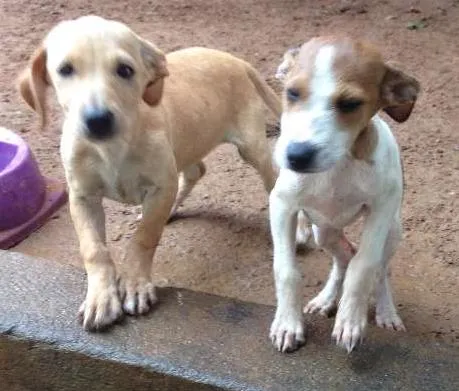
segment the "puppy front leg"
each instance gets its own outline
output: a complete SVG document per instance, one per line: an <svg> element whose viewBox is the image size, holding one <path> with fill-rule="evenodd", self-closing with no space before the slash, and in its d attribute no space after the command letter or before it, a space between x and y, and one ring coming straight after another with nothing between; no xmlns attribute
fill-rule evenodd
<svg viewBox="0 0 459 391"><path fill-rule="evenodd" d="M80 307L79 314L85 329L90 330L102 329L114 323L123 313L117 291L115 266L111 258L105 242L105 215L103 209L101 197L88 197L80 196L70 189L69 200L71 216L77 233L80 245L80 251L82 255L87 275L88 284L86 298Z"/></svg>
<svg viewBox="0 0 459 391"><path fill-rule="evenodd" d="M126 313L133 315L146 314L157 300L155 292L155 288L151 280L151 267L155 251L162 234L165 225L169 217L177 192L178 180L176 171L170 173L166 181L159 182L148 191L144 199L142 206L143 210L142 217L132 239L129 243L124 261L124 271L121 275L119 282L120 293L123 299L123 308Z"/></svg>
<svg viewBox="0 0 459 391"><path fill-rule="evenodd" d="M305 342L303 319L301 310L300 289L301 274L296 264L295 247L295 233L297 222L297 215L298 209L293 208L284 200L278 195L275 187L270 196L269 203L270 223L274 249L274 272L276 289L277 305L275 317L270 329L270 337L273 343L279 351L286 352L295 350Z"/></svg>
<svg viewBox="0 0 459 391"><path fill-rule="evenodd" d="M392 222L400 203L400 197L393 195L372 205L371 211L364 224L360 248L350 262L346 274L343 286L343 294L340 301L332 335L336 340L338 345L345 347L350 353L362 339L367 323L369 300L377 281L384 270L384 249Z"/></svg>

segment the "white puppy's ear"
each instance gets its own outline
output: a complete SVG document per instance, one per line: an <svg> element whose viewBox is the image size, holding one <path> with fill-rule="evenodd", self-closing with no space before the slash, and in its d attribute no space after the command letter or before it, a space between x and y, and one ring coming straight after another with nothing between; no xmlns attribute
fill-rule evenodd
<svg viewBox="0 0 459 391"><path fill-rule="evenodd" d="M283 81L286 77L288 73L291 69L295 63L300 50L300 47L294 47L296 48L291 48L286 51L283 56L283 60L282 62L278 67L275 76L277 79Z"/></svg>
<svg viewBox="0 0 459 391"><path fill-rule="evenodd" d="M164 80L169 74L166 58L163 52L153 44L151 42L141 39L141 55L149 75L149 79L144 90L143 99L148 105L152 106L157 105L160 101L162 96Z"/></svg>
<svg viewBox="0 0 459 391"><path fill-rule="evenodd" d="M393 119L398 122L404 122L409 118L420 91L420 84L416 79L386 64L386 73L383 79L381 87L381 95L382 109Z"/></svg>
<svg viewBox="0 0 459 391"><path fill-rule="evenodd" d="M46 87L49 85L47 76L46 65L46 49L41 45L32 56L26 69L20 74L18 81L18 87L20 95L24 100L40 117L41 123L41 127L44 128L46 121Z"/></svg>

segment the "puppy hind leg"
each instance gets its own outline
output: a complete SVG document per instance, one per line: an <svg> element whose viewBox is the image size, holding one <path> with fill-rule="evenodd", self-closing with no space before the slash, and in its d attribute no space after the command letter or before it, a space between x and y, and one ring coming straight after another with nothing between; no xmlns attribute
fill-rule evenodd
<svg viewBox="0 0 459 391"><path fill-rule="evenodd" d="M343 231L329 228L324 229L320 229L316 226L313 226L314 235L316 239L317 245L323 248L331 254L333 258L333 263L331 272L324 287L317 296L307 303L304 309L304 313L319 313L320 315L327 316L336 308L337 297L342 285L348 263L355 253L355 248L344 235Z"/></svg>
<svg viewBox="0 0 459 391"><path fill-rule="evenodd" d="M376 322L379 327L393 330L402 331L406 330L394 304L389 279L390 275L389 264L390 259L393 255L401 237L402 228L399 220L395 220L386 241L384 252L384 267L377 286L375 294L376 298Z"/></svg>
<svg viewBox="0 0 459 391"><path fill-rule="evenodd" d="M201 161L188 167L180 173L179 177L178 186L178 193L175 201L171 211L171 216L175 213L178 208L184 201L188 196L198 181L205 175L206 169L205 164Z"/></svg>
<svg viewBox="0 0 459 391"><path fill-rule="evenodd" d="M201 161L188 167L179 174L178 185L178 193L170 214L170 219L174 215L177 210L185 200L188 196L198 181L205 175L206 169L205 164ZM142 218L142 212L136 217L139 222Z"/></svg>
<svg viewBox="0 0 459 391"><path fill-rule="evenodd" d="M389 330L406 331L404 324L399 316L394 304L390 286L389 278L390 274L388 271L381 278L381 280L377 289L376 320L376 323L379 327L389 329Z"/></svg>
<svg viewBox="0 0 459 391"><path fill-rule="evenodd" d="M254 111L252 106L251 110L240 117L239 123L228 135L226 139L237 147L240 155L242 159L252 166L258 172L262 179L266 190L269 193L274 186L277 177L277 173L273 165L272 154L266 135L266 130L264 110L261 106Z"/></svg>
<svg viewBox="0 0 459 391"><path fill-rule="evenodd" d="M238 150L241 157L249 164L254 167L262 178L266 191L269 193L274 186L276 176L273 167L268 143L264 141L258 140L258 141L250 144L246 143L238 145Z"/></svg>

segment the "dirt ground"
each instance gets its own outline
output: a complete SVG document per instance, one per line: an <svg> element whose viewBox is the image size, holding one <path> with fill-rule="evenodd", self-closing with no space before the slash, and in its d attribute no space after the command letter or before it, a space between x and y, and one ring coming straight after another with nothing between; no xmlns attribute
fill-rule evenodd
<svg viewBox="0 0 459 391"><path fill-rule="evenodd" d="M390 122L401 146L405 166L406 190L403 210L405 237L392 262L392 279L397 303L409 334L442 341L459 346L459 302L458 287L459 265L458 203L459 181L459 64L459 2L450 0L434 1L383 1L217 0L119 1L3 0L1 4L0 109L0 124L18 131L30 144L44 174L64 180L58 150L60 117L52 98L51 124L45 132L39 132L37 119L19 99L14 87L14 79L48 29L62 19L93 13L123 21L167 51L197 45L222 49L238 55L252 63L276 89L280 88L272 77L285 49L318 34L341 33L368 38L378 44L387 58L396 61L421 81L423 92L409 121L400 125ZM271 268L272 250L268 227L267 196L254 170L242 162L232 146L223 146L206 158L208 173L180 210L181 218L167 226L154 262L154 277L159 284L177 286L272 305L275 301ZM41 229L16 247L17 251L81 266L76 238L66 206ZM135 227L135 208L107 202L109 244L116 259ZM305 275L304 288L305 301L318 292L328 272L331 260L321 251L315 250L298 257ZM351 237L356 238L359 232L358 226L349 228Z"/></svg>

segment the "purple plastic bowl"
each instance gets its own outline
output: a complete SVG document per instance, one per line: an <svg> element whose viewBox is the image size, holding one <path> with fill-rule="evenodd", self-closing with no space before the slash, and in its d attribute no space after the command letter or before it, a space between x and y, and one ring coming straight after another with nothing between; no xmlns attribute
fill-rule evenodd
<svg viewBox="0 0 459 391"><path fill-rule="evenodd" d="M0 230L10 229L19 225L25 222L31 218L39 211L43 204L46 191L45 179L41 176L36 162L30 150L23 140L13 133L4 129L0 129Z"/></svg>
<svg viewBox="0 0 459 391"><path fill-rule="evenodd" d="M7 129L0 127L0 248L8 248L21 241L37 228L58 208L67 201L65 186L42 176L40 172L36 161L30 149L23 139Z"/></svg>

